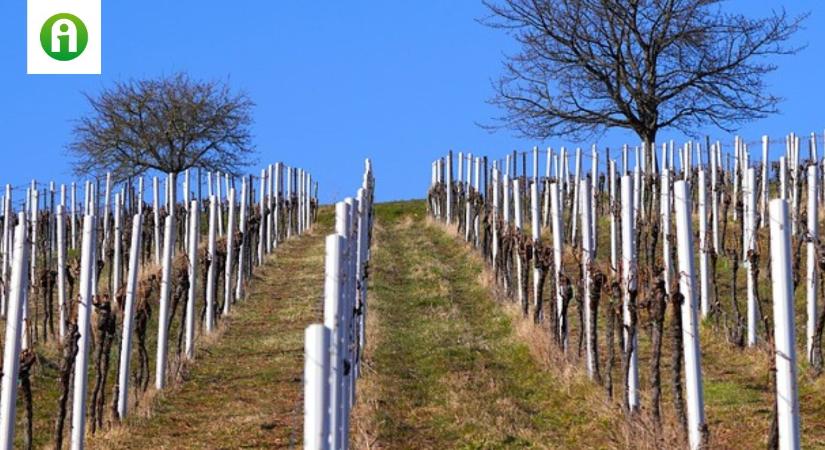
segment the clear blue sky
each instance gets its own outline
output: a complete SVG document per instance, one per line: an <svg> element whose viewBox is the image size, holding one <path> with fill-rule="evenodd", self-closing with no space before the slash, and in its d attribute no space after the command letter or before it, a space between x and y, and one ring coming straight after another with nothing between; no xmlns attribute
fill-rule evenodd
<svg viewBox="0 0 825 450"><path fill-rule="evenodd" d="M491 134L475 125L498 113L484 101L491 95L490 80L498 75L502 53L513 50L513 43L499 31L488 29L475 21L486 13L479 0L363 1L276 1L146 0L138 2L103 1L103 76L27 76L25 56L25 0L0 2L0 132L2 136L0 182L18 186L31 179L65 181L72 179L64 147L69 140L73 120L88 110L82 92L93 94L116 80L187 71L195 77L228 79L232 85L247 92L256 103L254 132L261 162L281 161L310 169L321 182L321 200L327 202L351 194L360 182L364 156L374 159L380 200L423 197L429 181L429 162L450 148L497 156L513 149L529 149L535 144L558 147L562 141L532 142L516 139L508 132ZM769 79L776 93L787 99L780 107L784 114L744 127L741 133L754 142L763 132L777 138L792 130L804 134L825 129L822 110L825 102L821 63L825 51L825 3L818 1L733 0L728 7L761 15L785 4L790 12L812 11L807 27L797 38L810 45L802 54L780 60L781 70ZM609 133L596 142L616 149L623 143L635 144L638 140L626 132ZM682 138L664 130L659 139ZM732 136L713 133L729 144Z"/></svg>

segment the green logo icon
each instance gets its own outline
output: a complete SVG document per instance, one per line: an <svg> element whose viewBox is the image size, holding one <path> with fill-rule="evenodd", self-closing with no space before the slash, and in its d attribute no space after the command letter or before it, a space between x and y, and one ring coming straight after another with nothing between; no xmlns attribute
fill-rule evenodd
<svg viewBox="0 0 825 450"><path fill-rule="evenodd" d="M52 16L45 22L41 29L40 36L41 45L46 54L55 60L64 61L73 60L82 54L86 47L88 42L88 32L84 23L77 17L68 13L61 13Z"/></svg>

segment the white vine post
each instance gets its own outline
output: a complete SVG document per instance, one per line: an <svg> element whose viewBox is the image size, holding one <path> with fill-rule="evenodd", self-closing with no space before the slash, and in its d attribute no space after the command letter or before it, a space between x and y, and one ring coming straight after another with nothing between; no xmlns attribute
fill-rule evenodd
<svg viewBox="0 0 825 450"><path fill-rule="evenodd" d="M615 213L617 205L617 181L616 160L610 160L608 168L608 180L609 200L610 234L611 241L610 242L610 261L611 271L614 277L618 276L619 231Z"/></svg>
<svg viewBox="0 0 825 450"><path fill-rule="evenodd" d="M197 271L198 263L199 225L198 200L192 200L190 206L189 231L188 253L189 287L186 306L185 333L185 354L188 359L194 359L195 306L197 289L197 283L198 273Z"/></svg>
<svg viewBox="0 0 825 450"><path fill-rule="evenodd" d="M273 246L273 218L274 214L273 203L273 188L274 184L273 180L274 164L269 164L267 168L267 193L266 197L267 201L266 228L266 252L271 253Z"/></svg>
<svg viewBox="0 0 825 450"><path fill-rule="evenodd" d="M580 194L579 190L580 184L579 182L581 174L581 148L577 148L575 158L575 175L572 183L574 192L573 193L572 215L570 217L571 225L570 223L571 231L570 242L575 245L578 217L578 212L580 200Z"/></svg>
<svg viewBox="0 0 825 450"><path fill-rule="evenodd" d="M762 178L761 182L762 186L761 190L760 221L761 227L767 226L766 219L768 199L769 194L768 187L769 189L768 180L768 166L769 162L768 158L769 152L769 137L766 135L762 135Z"/></svg>
<svg viewBox="0 0 825 450"><path fill-rule="evenodd" d="M288 166L286 169L287 174L286 181L286 201L289 205L287 210L286 225L286 237L288 238L292 236L293 220L293 211L294 207L293 196L293 185L294 169ZM242 186L242 193L243 191L243 184Z"/></svg>
<svg viewBox="0 0 825 450"><path fill-rule="evenodd" d="M624 144L622 148L622 168L621 177L625 176L625 175L629 174L628 150L628 145Z"/></svg>
<svg viewBox="0 0 825 450"><path fill-rule="evenodd" d="M461 208L460 201L461 197L459 193L464 192L463 180L464 174L464 161L465 157L463 152L458 152L457 159L458 164L457 168L456 179L456 188L459 194L459 197L456 201L456 217L458 222L457 226L460 226L461 219L460 221Z"/></svg>
<svg viewBox="0 0 825 450"><path fill-rule="evenodd" d="M708 251L709 247L707 238L708 234L707 229L707 204L705 178L705 170L701 167L698 171L698 213L699 243L699 258L700 298L701 314L703 318L708 317L710 308L709 299L709 268Z"/></svg>
<svg viewBox="0 0 825 450"><path fill-rule="evenodd" d="M141 213L142 215L144 203L144 177L140 176L138 179L138 187L137 194L135 200L135 204L134 213Z"/></svg>
<svg viewBox="0 0 825 450"><path fill-rule="evenodd" d="M775 346L777 417L779 436L779 448L785 450L800 449L799 403L797 390L794 315L790 242L787 205L786 201L779 199L771 201L769 206L770 230L771 272L775 330Z"/></svg>
<svg viewBox="0 0 825 450"><path fill-rule="evenodd" d="M503 219L505 226L508 226L511 220L511 212L510 201L511 197L510 193L511 189L511 181L508 175L505 174L502 185L503 189Z"/></svg>
<svg viewBox="0 0 825 450"><path fill-rule="evenodd" d="M235 300L237 301L242 298L243 291L244 267L244 263L246 247L245 243L248 241L247 228L247 182L245 176L242 181L240 204L240 216L239 231L241 235L241 239L238 253L238 274L236 283Z"/></svg>
<svg viewBox="0 0 825 450"><path fill-rule="evenodd" d="M66 293L66 248L65 225L65 218L64 205L58 205L57 212L56 230L57 240L57 274L58 296L58 304L59 336L62 340L66 333L67 310Z"/></svg>
<svg viewBox="0 0 825 450"><path fill-rule="evenodd" d="M355 384L357 372L357 349L358 339L356 315L357 301L359 296L358 281L358 275L359 271L358 266L360 247L359 248L360 232L360 212L362 207L361 200L358 196L357 190L355 198L349 198L350 213L349 227L350 247L348 276L347 281L349 282L348 291L349 298L348 303L349 307L352 312L347 320L348 324L349 335L348 339L350 343L349 352L351 360L351 368L356 370L351 370L348 376L350 384L350 400L349 405L351 409L355 402Z"/></svg>
<svg viewBox="0 0 825 450"><path fill-rule="evenodd" d="M161 228L160 221L160 209L159 186L159 181L157 177L153 177L153 199L154 207L153 214L154 222L153 226L154 232L154 237L155 263L159 265L161 262L162 244L162 240L160 232Z"/></svg>
<svg viewBox="0 0 825 450"><path fill-rule="evenodd" d="M435 189L439 182L439 172L440 160L438 159L431 162L431 180L430 189ZM437 200L431 198L429 206L432 210L433 214L436 219L440 219L440 213Z"/></svg>
<svg viewBox="0 0 825 450"><path fill-rule="evenodd" d="M820 177L822 177L819 184L820 188L819 190L819 194L821 197L823 202L825 202L825 157L824 157L818 161L817 161L819 173ZM823 140L825 140L825 133L823 133Z"/></svg>
<svg viewBox="0 0 825 450"><path fill-rule="evenodd" d="M542 300L539 291L539 283L541 275L539 256L540 235L541 231L540 225L539 202L539 197L538 182L536 180L531 186L531 227L533 246L533 259L534 263L533 274L533 291L534 307L537 312Z"/></svg>
<svg viewBox="0 0 825 450"><path fill-rule="evenodd" d="M593 247L593 240L591 234L593 230L591 222L592 221L590 204L591 202L591 191L590 180L586 176L581 179L579 188L581 203L582 245L582 269L584 289L583 294L586 349L587 353L587 372L590 379L593 379L595 375L595 367L594 354L592 346L592 337L595 324L591 323L591 310L590 299L592 284L591 264L595 254Z"/></svg>
<svg viewBox="0 0 825 450"><path fill-rule="evenodd" d="M115 194L114 203L114 255L112 275L112 288L111 297L114 302L117 298L117 292L121 283L120 279L121 271L121 262L122 246L120 237L121 235L122 219L120 198L120 194Z"/></svg>
<svg viewBox="0 0 825 450"><path fill-rule="evenodd" d="M492 257L494 268L498 265L499 240L498 223L500 202L499 187L499 181L500 173L494 161L492 172L492 183L493 215L492 226L493 230L492 241Z"/></svg>
<svg viewBox="0 0 825 450"><path fill-rule="evenodd" d="M183 226L184 236L183 248L188 250L189 234L189 227L187 226L189 222L189 217L191 213L189 209L190 205L190 182L189 171L188 169L184 171L183 186L183 194L184 216L181 218ZM172 207L175 207L174 202Z"/></svg>
<svg viewBox="0 0 825 450"><path fill-rule="evenodd" d="M735 206L739 198L740 176L740 164L741 166L740 157L740 144L739 137L736 135L734 142L734 169L732 174L733 178L733 197L731 201ZM734 208L732 217L734 222L739 221L739 214L737 208Z"/></svg>
<svg viewBox="0 0 825 450"><path fill-rule="evenodd" d="M742 188L744 197L745 207L743 222L744 222L743 251L745 259L745 266L747 273L747 342L748 346L754 346L757 340L756 331L756 327L758 316L756 294L757 282L751 269L751 263L748 254L756 249L755 238L756 198L754 190L755 182L755 169L751 168L746 170Z"/></svg>
<svg viewBox="0 0 825 450"><path fill-rule="evenodd" d="M174 204L171 204L165 221L164 234L164 243L161 270L161 280L158 323L158 334L156 368L156 389L160 390L164 388L166 383L165 377L166 373L168 340L169 317L171 278L172 263L174 251L176 233L175 232L175 224L176 218L174 212ZM174 190L174 186L170 185L170 188Z"/></svg>
<svg viewBox="0 0 825 450"><path fill-rule="evenodd" d="M302 223L301 232L302 234L308 229L309 225L308 217L309 205L310 180L311 176L305 171L302 171L303 175L303 186L301 194L303 200L302 200L300 212L302 216Z"/></svg>
<svg viewBox="0 0 825 450"><path fill-rule="evenodd" d="M551 163L553 156L553 151L551 147L548 147L547 152L546 164L545 169L545 176L543 202L543 217L542 222L544 226L548 226L550 222L550 197L548 188L547 188L550 182L551 172Z"/></svg>
<svg viewBox="0 0 825 450"><path fill-rule="evenodd" d="M19 366L19 356L21 348L21 329L23 301L27 287L28 253L26 218L25 213L21 212L18 216L18 222L14 230L14 248L8 302L8 310L5 334L4 353L3 360L4 374L0 388L0 450L11 450L14 445L14 437L16 418L17 390Z"/></svg>
<svg viewBox="0 0 825 450"><path fill-rule="evenodd" d="M641 189L641 172L639 167L637 163L633 171L633 191L634 195L633 200L633 204L632 219L635 223L638 219L640 211L640 207L641 199L640 195Z"/></svg>
<svg viewBox="0 0 825 450"><path fill-rule="evenodd" d="M89 346L91 341L90 334L91 330L90 323L93 297L92 280L94 261L96 261L96 239L94 210L90 208L84 217L80 275L80 283L78 305L78 331L80 336L78 342L78 351L75 362L72 413L71 446L72 450L80 450L84 449L87 391L88 363Z"/></svg>
<svg viewBox="0 0 825 450"><path fill-rule="evenodd" d="M806 288L807 302L806 341L806 352L809 363L812 359L812 351L815 334L817 315L817 282L818 278L817 267L816 247L818 240L818 209L817 186L817 167L813 165L808 167L808 195L807 228L808 232L807 253L807 271Z"/></svg>
<svg viewBox="0 0 825 450"><path fill-rule="evenodd" d="M7 184L5 190L5 195L3 201L3 212L4 216L3 233L3 249L2 272L2 297L0 307L0 315L5 318L8 310L8 304L9 288L10 284L9 280L11 264L13 241L13 230L11 229L12 201L12 194L11 185Z"/></svg>
<svg viewBox="0 0 825 450"><path fill-rule="evenodd" d="M141 220L141 213L136 213L133 218L130 253L129 254L129 268L125 301L123 313L123 322L120 359L118 375L118 392L117 409L118 415L121 420L126 417L128 409L128 399L132 336L134 324L135 297L138 284L138 273L140 269L140 261L139 257L142 238L140 230ZM116 207L120 207L116 199Z"/></svg>
<svg viewBox="0 0 825 450"><path fill-rule="evenodd" d="M825 186L825 156L821 159L816 161L818 173L821 178L819 181L820 190L817 193L824 202L825 200L825 188L822 187ZM823 140L825 140L825 133L823 133ZM814 132L814 139L816 139L816 135Z"/></svg>
<svg viewBox="0 0 825 450"><path fill-rule="evenodd" d="M76 211L77 199L76 201L77 186L75 182L71 182L71 193L70 197L71 201L70 209L71 213L71 249L77 249L76 228L77 219L76 215Z"/></svg>
<svg viewBox="0 0 825 450"><path fill-rule="evenodd" d="M52 255L56 250L56 229L55 225L56 215L56 206L55 202L56 186L54 181L49 182L49 207L48 226L47 230L48 236L48 250L47 263L51 268L52 260ZM0 314L2 314L2 290L0 290Z"/></svg>
<svg viewBox="0 0 825 450"><path fill-rule="evenodd" d="M266 250L265 240L266 224L266 183L267 173L265 169L261 170L259 193L259 212L260 218L258 226L258 237L259 235L257 253L258 265L263 264L264 255Z"/></svg>
<svg viewBox="0 0 825 450"><path fill-rule="evenodd" d="M480 182L481 157L475 157L474 175L474 179L473 186L475 191L477 195L481 196ZM473 237L474 246L478 247L479 243L480 236L479 229L479 223L480 217L478 214L474 214L473 223L472 237Z"/></svg>
<svg viewBox="0 0 825 450"><path fill-rule="evenodd" d="M283 166L281 162L275 163L275 194L274 235L275 233L274 243L275 248L277 248L280 238L280 219L282 212L281 204L282 202L283 180Z"/></svg>
<svg viewBox="0 0 825 450"><path fill-rule="evenodd" d="M102 261L103 259L104 265L107 261L108 251L108 241L110 233L109 221L110 213L111 185L111 173L107 172L106 176L104 201L103 224ZM116 284L113 282L114 289L116 290ZM113 300L115 297L113 294Z"/></svg>
<svg viewBox="0 0 825 450"><path fill-rule="evenodd" d="M452 155L452 151L448 151L448 157L447 155L445 180L446 186L446 217L447 223L449 226L452 222L452 179L453 171L452 164L453 160Z"/></svg>
<svg viewBox="0 0 825 450"><path fill-rule="evenodd" d="M638 391L639 387L637 337L635 332L631 341L628 328L631 324L630 298L631 292L637 290L637 258L635 236L634 205L634 183L632 175L623 175L621 179L622 223L622 268L624 291L623 313L625 352L630 351L629 365L626 385L629 406L632 411L639 407Z"/></svg>
<svg viewBox="0 0 825 450"><path fill-rule="evenodd" d="M673 264L671 252L671 202L670 181L671 169L664 169L661 175L661 199L660 204L662 228L663 267L665 279L665 287L667 295L671 295L671 281L673 278Z"/></svg>
<svg viewBox="0 0 825 450"><path fill-rule="evenodd" d="M523 226L523 214L521 204L521 198L520 179L513 179L513 193L515 217L514 218L514 223L517 233L521 233ZM525 301L523 292L525 280L523 279L522 270L523 261L520 255L516 251L516 266L517 274L518 300L520 305L523 305Z"/></svg>
<svg viewBox="0 0 825 450"><path fill-rule="evenodd" d="M597 227L598 221L596 208L597 202L597 196L599 187L598 180L598 152L596 144L592 145L592 161L591 180L590 184L591 188L591 194L590 205L591 211L590 215L591 219L591 233L592 249L594 256L597 252L598 238L598 231Z"/></svg>
<svg viewBox="0 0 825 450"><path fill-rule="evenodd" d="M634 171L635 193L636 197L634 201L637 211L636 215L637 217L641 214L644 218L646 213L644 209L645 187L643 176L645 169L645 164L644 153L640 151L640 147L635 145L635 166Z"/></svg>
<svg viewBox="0 0 825 450"><path fill-rule="evenodd" d="M551 223L553 238L554 278L556 286L560 286L560 281L562 254L564 238L562 234L563 230L561 220L560 188L558 183L550 183L550 201ZM556 301L557 305L556 310L558 317L557 323L559 324L560 329L555 332L559 334L565 353L567 350L567 334L561 335L563 330L562 325L561 316L563 301L563 294L560 288L558 288Z"/></svg>
<svg viewBox="0 0 825 450"><path fill-rule="evenodd" d="M719 225L718 192L717 184L718 182L718 159L717 157L718 147L713 145L711 148L711 200L712 216L711 221L712 231L713 249L716 255L719 253Z"/></svg>
<svg viewBox="0 0 825 450"><path fill-rule="evenodd" d="M359 207L358 216L358 257L356 266L357 270L356 276L358 293L358 307L360 310L360 322L358 325L358 343L359 355L366 347L366 333L367 301L367 279L366 274L369 257L369 236L370 230L369 219L369 215L372 208L371 203L371 196L368 192L370 189L369 169L366 170L363 187L358 190L357 197ZM358 376L360 376L361 370L361 359L359 356L356 367Z"/></svg>
<svg viewBox="0 0 825 450"><path fill-rule="evenodd" d="M216 268L216 217L217 211L216 196L210 196L209 215L208 242L208 263L206 293L206 322L205 327L207 332L211 332L213 328L214 316L214 305L216 282L215 276Z"/></svg>
<svg viewBox="0 0 825 450"><path fill-rule="evenodd" d="M344 257L342 263L344 276L343 280L342 293L343 314L341 321L344 349L343 356L348 367L353 368L352 323L354 307L355 284L354 279L356 240L353 233L355 216L358 207L350 196L343 200L346 206L344 219L339 221L336 215L336 232L347 237ZM343 382L342 419L341 423L342 431L342 448L346 449L349 444L350 417L349 413L353 404L353 394L352 390L353 380L353 374L351 370L343 372L344 384ZM469 187L469 176L467 182Z"/></svg>
<svg viewBox="0 0 825 450"><path fill-rule="evenodd" d="M301 212L303 199L303 173L302 169L295 168L295 173L295 178L294 176L296 192L295 196L296 200L294 211L295 209L296 226L297 234L301 235L302 231L302 216Z"/></svg>
<svg viewBox="0 0 825 450"><path fill-rule="evenodd" d="M226 240L226 262L225 275L224 296L223 315L229 314L232 296L232 263L234 256L235 219L235 188L233 187L228 190L227 195L228 219L227 230L225 238Z"/></svg>
<svg viewBox="0 0 825 450"><path fill-rule="evenodd" d="M29 274L31 286L35 286L37 283L36 277L37 257L38 227L39 193L34 181L32 181L32 187L30 192L31 196L31 204L30 219L31 229L30 270ZM27 342L28 336L28 322L27 313L27 309L24 313L24 342ZM24 350L29 345L24 344ZM28 295L25 300L28 304Z"/></svg>
<svg viewBox="0 0 825 450"><path fill-rule="evenodd" d="M331 330L322 324L312 324L305 329L304 404L304 450L326 450L331 448L329 440L330 428L330 417L329 413L330 403L330 352Z"/></svg>
<svg viewBox="0 0 825 450"><path fill-rule="evenodd" d="M559 168L560 192L559 191L560 199L560 204L562 207L565 205L570 194L570 179L569 158L569 154L564 146L561 149L561 160L562 164Z"/></svg>
<svg viewBox="0 0 825 450"><path fill-rule="evenodd" d="M691 449L699 449L702 445L702 436L705 425L702 376L695 285L693 234L692 229L690 200L692 195L685 181L678 181L674 183L677 242L679 266L679 279L680 293L685 297L682 306L682 335L684 351L686 397L689 441Z"/></svg>
<svg viewBox="0 0 825 450"><path fill-rule="evenodd" d="M471 208L470 195L472 191L471 188L472 160L473 162L472 154L468 154L467 157L466 169L465 198L465 241L469 242L470 240L472 227L470 223L471 215Z"/></svg>
<svg viewBox="0 0 825 450"><path fill-rule="evenodd" d="M341 432L343 393L343 332L340 321L343 314L342 292L342 261L344 250L346 246L346 238L337 234L333 234L326 237L324 308L324 325L331 330L332 341L330 354L331 364L330 385L331 389L330 402L331 425L330 430L330 446L336 449L341 448ZM341 208L342 203L336 204L336 211Z"/></svg>
<svg viewBox="0 0 825 450"><path fill-rule="evenodd" d="M792 225L791 230L792 236L796 236L797 232L797 224L799 213L799 151L799 137L794 134L791 141L792 149L791 173L792 177L792 207L791 211L792 217Z"/></svg>
<svg viewBox="0 0 825 450"><path fill-rule="evenodd" d="M218 237L224 237L223 206L223 192L221 187L222 185L221 181L222 179L221 173L217 172L215 175L215 187L217 206L217 233Z"/></svg>

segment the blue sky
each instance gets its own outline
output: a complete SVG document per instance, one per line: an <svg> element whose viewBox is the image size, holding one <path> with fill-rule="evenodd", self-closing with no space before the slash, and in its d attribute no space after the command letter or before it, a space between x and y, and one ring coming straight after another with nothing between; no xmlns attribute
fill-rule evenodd
<svg viewBox="0 0 825 450"><path fill-rule="evenodd" d="M486 13L480 1L289 1L146 0L139 2L103 2L103 76L26 76L25 0L0 2L0 87L0 132L2 136L0 182L19 186L31 179L64 182L72 179L69 160L63 148L71 138L72 121L88 110L83 93L93 94L116 80L187 71L194 77L223 79L248 93L256 103L254 133L261 162L281 161L309 169L320 182L321 201L328 202L351 194L359 184L365 156L373 159L377 177L379 200L423 197L429 181L430 161L449 149L499 156L511 150L563 145L562 141L535 142L516 139L509 132L490 133L476 126L498 113L484 101L491 96L490 80L499 74L502 54L515 49L507 36L476 23ZM825 98L820 63L825 49L825 3L816 1L733 0L728 7L761 16L786 3L789 12L811 11L807 26L797 39L810 45L802 54L780 60L781 70L769 78L774 92L786 98L780 115L746 126L740 131L751 142L764 133L779 138L789 131L822 133L825 125L821 111ZM593 142L615 148L638 140L630 133L612 132ZM659 139L683 138L678 134L663 130ZM733 136L710 131L728 144Z"/></svg>

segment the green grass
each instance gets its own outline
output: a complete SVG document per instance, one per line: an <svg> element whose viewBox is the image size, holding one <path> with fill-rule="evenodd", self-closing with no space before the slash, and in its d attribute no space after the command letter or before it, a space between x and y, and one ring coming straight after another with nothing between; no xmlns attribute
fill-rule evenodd
<svg viewBox="0 0 825 450"><path fill-rule="evenodd" d="M104 448L236 448L240 446L266 448L300 445L302 434L302 389L304 329L308 324L322 320L320 299L323 287L324 234L330 229L330 209L325 209L313 232L283 243L252 278L247 299L236 305L225 327L215 341L198 349L193 367L187 370L182 383L155 400L150 416L132 416L123 426L93 439L90 446Z"/></svg>
<svg viewBox="0 0 825 450"><path fill-rule="evenodd" d="M30 319L39 321L40 335L33 347L37 355L37 361L32 370L31 380L33 395L33 447L38 448L53 446L54 422L57 410L59 354L56 341L50 336L49 341L42 341L42 299L32 297ZM130 410L137 416L147 414L147 406L164 408L167 400L175 395L177 382L171 374L176 372L179 361L176 355L178 330L184 305L179 305L170 330L168 377L171 389L166 392L166 397L158 403L153 402L156 347L159 308L157 294L152 300L152 314L147 327L147 349L149 356L150 388L147 396L140 395L140 408L134 409L134 401L137 396L134 386L134 379L130 376ZM323 208L319 218L316 234L300 239L301 244L291 241L283 244L283 248L275 251L275 260L292 251L315 251L308 256L317 269L323 267L323 255L322 240L317 234L330 229L333 221L330 208ZM119 359L122 318L118 313L115 341L110 354L110 365L105 392L106 401L103 432L107 436L117 436L126 430L114 425L110 413L113 386L116 381ZM276 278L280 280L298 279L288 269L285 275L277 270L283 270L281 263L276 270L271 259L260 273L256 273L247 289L260 296L258 284L272 288ZM15 438L15 444L18 448L23 446L25 409L18 388L17 422ZM205 335L199 324L196 328L195 339L199 364L205 345L209 347L206 354L212 349L214 339ZM88 390L90 399L95 376L94 363L95 341L89 348ZM101 293L108 289L109 267L105 266L97 283ZM203 282L199 276L195 310L198 315L203 307ZM137 360L136 337L133 337L132 372L136 371L138 364ZM70 426L70 417L66 418L64 432L64 445L68 445ZM223 300L223 281L222 279L215 297ZM307 287L322 289L322 280L315 283L307 283ZM283 258L291 264L298 264L300 259ZM241 314L246 305L242 302L236 312ZM231 358L223 357L228 367L232 367ZM78 255L77 250L69 250L69 257ZM203 214L201 220L202 230L207 223ZM284 289L284 282L278 281L277 289ZM300 314L295 313L296 320L302 323ZM201 246L206 246L206 239L201 237ZM67 407L71 410L71 390ZM310 307L317 307L314 296ZM311 242L321 246L321 248L312 248ZM57 303L57 296L55 292L54 307ZM5 337L0 335L0 346ZM251 332L260 331L251 326ZM87 438L95 442L90 433ZM95 321L93 313L92 324L93 330ZM38 264L46 263L38 258ZM124 278L128 270L124 267ZM53 318L57 322L56 310ZM78 285L73 292L77 295ZM183 372L188 375L197 372ZM39 308L39 316L34 313ZM234 325L240 328L247 325ZM220 372L217 376L226 375Z"/></svg>
<svg viewBox="0 0 825 450"><path fill-rule="evenodd" d="M365 430L366 437L355 435L359 449L368 441L383 448L572 448L613 446L615 418L600 416L588 410L587 399L595 387L577 381L555 379L555 375L542 369L527 344L517 335L511 316L502 305L496 303L481 282L482 264L461 244L441 229L423 221L424 202L407 202L378 205L375 247L372 260L373 274L368 332L371 336L366 363L370 368L362 383L363 400L355 428Z"/></svg>
<svg viewBox="0 0 825 450"><path fill-rule="evenodd" d="M704 321L700 326L703 375L705 391L705 409L710 432L711 446L723 448L759 448L766 444L770 422L774 394L770 384L769 373L773 356L764 343L765 331L761 319L757 325L761 343L754 349L740 349L729 343L722 326L716 317ZM805 294L804 279L806 248L803 244L799 270L804 274L795 293L798 376L803 447L825 447L825 379L813 378L804 354ZM760 259L760 270L757 286L763 312L772 319L771 279L768 266L770 237L767 229L760 229L757 242ZM642 409L649 408L650 374L650 340L647 330L639 330L639 366L642 391ZM718 291L723 311L732 315L731 286L733 276L732 266L726 256L718 259ZM610 246L609 217L600 216L598 222L598 247L596 267L610 276L609 266ZM671 359L670 341L668 336L664 343L661 369L663 382L663 411L672 419L674 414L670 383ZM746 313L746 272L739 254L740 264L736 280L737 298L743 317ZM578 277L577 257L581 244L576 249L566 246L565 269ZM728 247L732 248L735 239L740 236L739 227L741 223L730 219L727 228ZM604 332L604 317L601 311L599 321L600 356L603 360L605 353ZM580 327L574 305L571 305L571 336L577 336ZM646 278L640 278L640 302L649 288ZM662 243L660 235L654 256L661 265ZM647 266L645 251L640 248L640 266ZM640 324L644 325L648 319L645 311L640 311ZM542 237L546 243L550 236L550 230L543 228ZM565 233L569 234L569 222L565 221ZM618 371L613 375L614 381L621 379ZM573 337L570 344L577 345L577 338ZM698 251L695 266L698 275ZM669 317L665 325L666 333L669 326ZM694 221L694 233L699 230ZM581 240L580 229L576 239Z"/></svg>

